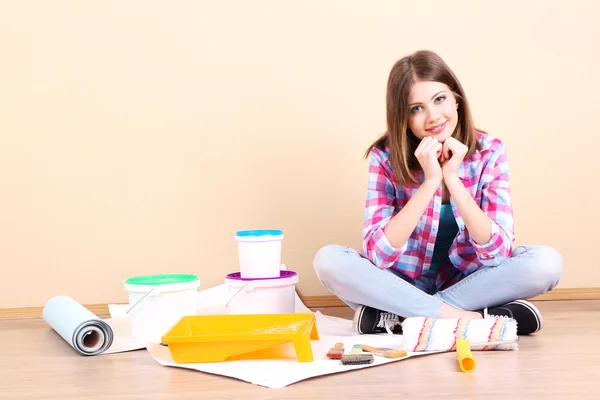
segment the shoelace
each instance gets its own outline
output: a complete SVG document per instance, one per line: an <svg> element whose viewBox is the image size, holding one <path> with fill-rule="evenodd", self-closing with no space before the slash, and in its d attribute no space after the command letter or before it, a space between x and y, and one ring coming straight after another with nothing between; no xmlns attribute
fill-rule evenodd
<svg viewBox="0 0 600 400"><path fill-rule="evenodd" d="M392 329L397 325L401 324L399 317L395 314L387 312L381 312L379 322L378 320L377 327L380 328L385 328L389 335L393 335Z"/></svg>
<svg viewBox="0 0 600 400"><path fill-rule="evenodd" d="M503 315L500 316L498 315L489 314L488 312L488 308L487 307L483 309L483 318L485 319L492 318L510 318L509 316ZM511 314L512 316L512 313L508 310Z"/></svg>

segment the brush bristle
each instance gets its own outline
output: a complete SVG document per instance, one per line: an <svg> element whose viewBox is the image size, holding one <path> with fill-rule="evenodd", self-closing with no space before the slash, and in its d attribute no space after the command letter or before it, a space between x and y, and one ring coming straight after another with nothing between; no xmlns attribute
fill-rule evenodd
<svg viewBox="0 0 600 400"><path fill-rule="evenodd" d="M344 353L343 350L339 349L331 349L327 354L327 358L336 360L341 359Z"/></svg>
<svg viewBox="0 0 600 400"><path fill-rule="evenodd" d="M374 362L374 358L373 354L365 353L360 354L356 353L350 354L344 354L341 359L342 365L359 365L370 364Z"/></svg>

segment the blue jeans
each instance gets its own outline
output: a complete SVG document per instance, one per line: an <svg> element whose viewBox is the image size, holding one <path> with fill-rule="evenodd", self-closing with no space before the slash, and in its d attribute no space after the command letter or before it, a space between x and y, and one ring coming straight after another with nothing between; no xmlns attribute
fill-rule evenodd
<svg viewBox="0 0 600 400"><path fill-rule="evenodd" d="M464 311L475 311L504 304L517 299L528 299L552 290L558 283L562 274L563 264L562 257L554 248L546 246L523 246L515 248L511 257L499 266L493 267L483 267L447 289L437 291L435 285L435 276L425 276L412 280L392 269L381 270L354 249L338 245L330 245L320 249L315 256L313 264L317 275L323 285L354 310L360 304L396 314L402 317L436 317L443 303Z"/></svg>

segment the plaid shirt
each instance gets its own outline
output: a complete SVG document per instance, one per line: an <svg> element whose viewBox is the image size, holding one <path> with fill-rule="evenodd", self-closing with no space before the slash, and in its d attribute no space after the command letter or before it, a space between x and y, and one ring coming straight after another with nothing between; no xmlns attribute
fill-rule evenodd
<svg viewBox="0 0 600 400"><path fill-rule="evenodd" d="M481 150L462 161L459 171L459 177L476 202L492 222L491 238L490 242L480 245L473 241L452 199L452 208L459 230L449 250L449 260L440 267L436 283L439 290L449 287L481 267L497 266L511 256L514 237L513 219L508 179L509 171L504 144L498 139L484 134L478 133ZM371 152L369 167L369 179L364 220L362 254L381 269L394 268L411 279L417 279L430 267L436 239L442 201L442 184L437 190L429 205L408 240L402 247L396 248L391 245L385 234L388 222L407 202L420 185L416 184L398 186L394 178L387 152L374 148ZM425 174L421 171L418 175L422 183Z"/></svg>

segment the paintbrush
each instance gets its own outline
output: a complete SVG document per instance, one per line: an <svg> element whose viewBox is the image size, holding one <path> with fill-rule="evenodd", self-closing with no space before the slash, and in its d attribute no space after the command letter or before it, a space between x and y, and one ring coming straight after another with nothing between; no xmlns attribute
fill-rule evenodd
<svg viewBox="0 0 600 400"><path fill-rule="evenodd" d="M376 355L394 359L403 357L407 356L407 352L403 350L388 348L378 348L366 345L360 345L362 350Z"/></svg>
<svg viewBox="0 0 600 400"><path fill-rule="evenodd" d="M354 345L352 351L348 354L344 354L341 359L341 363L344 365L361 365L370 364L374 362L374 358L373 354L369 353L364 353L360 345Z"/></svg>
<svg viewBox="0 0 600 400"><path fill-rule="evenodd" d="M329 351L326 356L330 359L337 359L335 360L341 359L344 353L344 349L343 344L344 343L338 342Z"/></svg>

